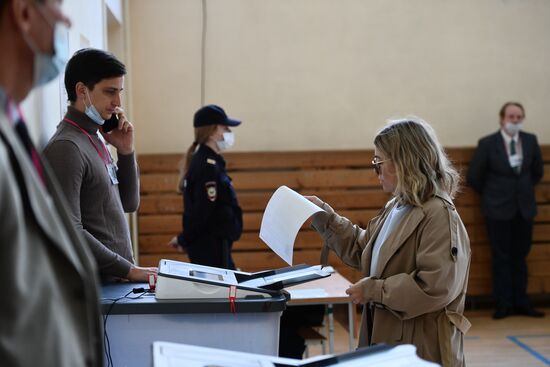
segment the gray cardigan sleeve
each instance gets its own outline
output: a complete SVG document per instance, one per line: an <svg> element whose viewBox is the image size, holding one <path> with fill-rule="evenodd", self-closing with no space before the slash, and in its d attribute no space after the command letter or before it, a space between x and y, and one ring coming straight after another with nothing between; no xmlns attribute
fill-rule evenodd
<svg viewBox="0 0 550 367"><path fill-rule="evenodd" d="M82 234L87 241L94 256L101 274L105 274L125 278L127 275L132 265L129 261L109 249L84 228L81 218L80 201L80 189L86 170L86 165L79 149L75 143L67 140L58 140L49 144L44 151L44 155L51 167L66 197L70 212L69 217L76 230Z"/></svg>

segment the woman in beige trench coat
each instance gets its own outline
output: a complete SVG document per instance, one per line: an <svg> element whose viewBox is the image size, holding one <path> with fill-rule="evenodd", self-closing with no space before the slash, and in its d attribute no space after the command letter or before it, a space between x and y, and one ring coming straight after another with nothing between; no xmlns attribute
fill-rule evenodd
<svg viewBox="0 0 550 367"><path fill-rule="evenodd" d="M375 153L373 164L384 191L393 193L393 197L375 218L370 221L364 230L338 214L328 205L316 197L306 197L325 210L314 217L313 226L324 239L323 253L327 255L327 249L333 250L344 263L361 271L364 277L346 291L354 303L364 304L359 346L379 344L415 344L419 357L448 366L464 366L463 335L471 325L463 315L470 260L469 237L452 201L459 182L459 175L448 160L431 127L420 119L404 119L390 122L374 139Z"/></svg>

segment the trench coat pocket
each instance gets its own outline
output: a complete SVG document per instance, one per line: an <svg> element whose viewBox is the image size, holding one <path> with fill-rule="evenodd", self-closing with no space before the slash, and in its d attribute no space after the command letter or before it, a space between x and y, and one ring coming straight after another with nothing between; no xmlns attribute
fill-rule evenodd
<svg viewBox="0 0 550 367"><path fill-rule="evenodd" d="M445 312L441 312L437 319L438 331L438 335L442 365L444 367L464 366L463 343L463 335L468 331L472 324L462 314L452 311L446 310Z"/></svg>
<svg viewBox="0 0 550 367"><path fill-rule="evenodd" d="M393 345L402 343L404 326L402 321L395 317L391 312L386 309L376 307L374 310L372 338L369 343L373 344L386 343L386 344ZM361 324L361 331L359 341L359 346L365 346L369 345L367 319L367 307L364 307L363 310Z"/></svg>

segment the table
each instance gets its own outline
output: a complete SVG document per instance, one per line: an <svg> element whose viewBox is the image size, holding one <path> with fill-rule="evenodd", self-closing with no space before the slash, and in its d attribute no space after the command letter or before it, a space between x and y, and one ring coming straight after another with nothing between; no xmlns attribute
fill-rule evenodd
<svg viewBox="0 0 550 367"><path fill-rule="evenodd" d="M348 304L349 347L351 351L356 348L354 334L355 318L354 305L345 291L352 283L351 283L339 273L335 272L328 277L286 288L289 293L294 293L297 297L292 298L288 303L289 306L309 305L327 305L328 327L329 353L334 353L334 325L333 304Z"/></svg>
<svg viewBox="0 0 550 367"><path fill-rule="evenodd" d="M141 287L148 288L147 284L135 283L118 283L103 286L101 303L103 315L107 314L106 331L109 339L112 358L115 366L148 366L151 361L151 346L154 341L166 341L271 355L278 356L279 331L280 317L288 302L285 295L269 298L236 299L236 313L231 313L228 299L195 299L157 300L153 294L148 293L137 299L123 298L113 304L113 300L122 297L133 289ZM130 294L129 297L135 297L139 294Z"/></svg>

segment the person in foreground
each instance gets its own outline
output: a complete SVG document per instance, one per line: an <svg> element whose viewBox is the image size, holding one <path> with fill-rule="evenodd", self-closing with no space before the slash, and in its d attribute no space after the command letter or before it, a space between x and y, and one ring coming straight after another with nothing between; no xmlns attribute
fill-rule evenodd
<svg viewBox="0 0 550 367"><path fill-rule="evenodd" d="M63 42L70 22L63 12L59 0L0 0L0 113L0 279L2 279L3 295L0 305L0 366L45 366L50 367L103 366L102 330L97 270L85 241L71 224L66 203L61 190L46 162L41 160L31 139L18 106L32 90L56 78L63 66L65 48Z"/></svg>
<svg viewBox="0 0 550 367"><path fill-rule="evenodd" d="M313 218L313 226L320 234L324 241L322 260L326 264L326 256L330 248L348 265L361 271L363 278L346 290L353 302L364 305L359 346L378 344L414 344L421 358L447 366L464 366L463 337L471 325L463 315L470 260L470 247L468 235L452 200L459 186L459 175L449 161L431 127L422 120L415 118L391 121L374 139L375 153L373 165L384 191L393 193L393 197L364 230L336 213L330 206L314 196L306 197L325 210Z"/></svg>

